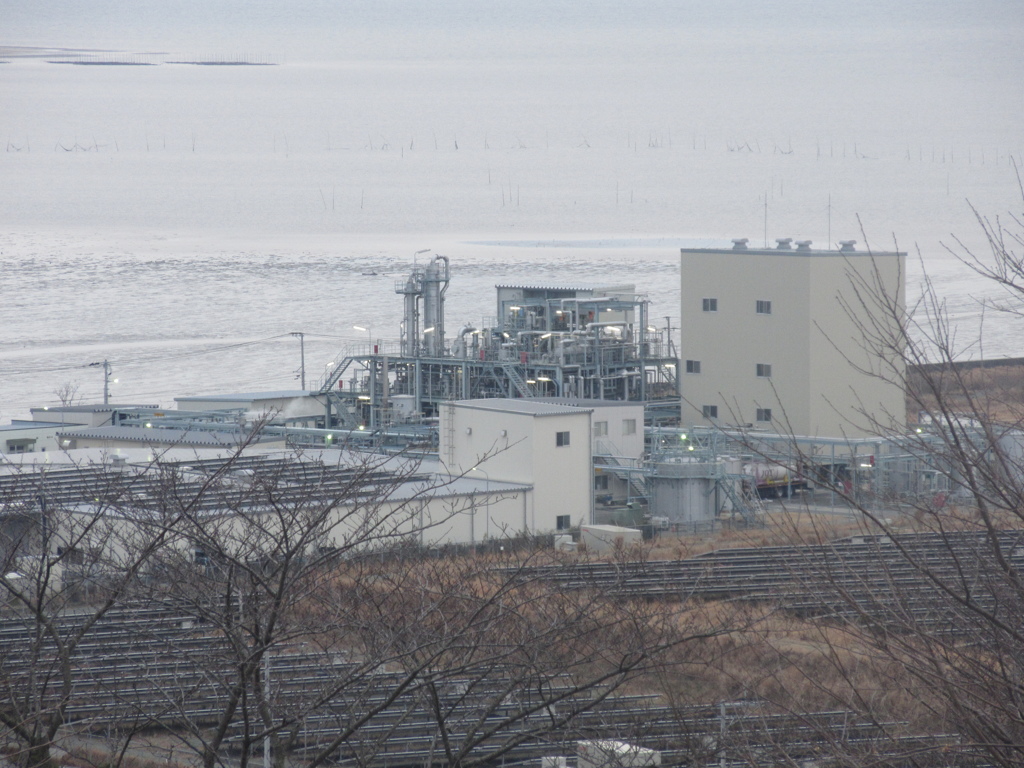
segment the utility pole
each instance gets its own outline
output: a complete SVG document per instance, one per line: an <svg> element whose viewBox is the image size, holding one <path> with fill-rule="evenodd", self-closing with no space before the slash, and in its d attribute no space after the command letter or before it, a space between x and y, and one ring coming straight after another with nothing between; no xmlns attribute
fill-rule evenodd
<svg viewBox="0 0 1024 768"><path fill-rule="evenodd" d="M102 366L104 374L103 405L109 404L109 388L111 369L110 363L106 359L103 361L90 363L88 367L93 367Z"/></svg>
<svg viewBox="0 0 1024 768"><path fill-rule="evenodd" d="M306 389L305 369L304 356L304 332L291 332L291 335L300 339L300 366L301 388L304 392Z"/></svg>

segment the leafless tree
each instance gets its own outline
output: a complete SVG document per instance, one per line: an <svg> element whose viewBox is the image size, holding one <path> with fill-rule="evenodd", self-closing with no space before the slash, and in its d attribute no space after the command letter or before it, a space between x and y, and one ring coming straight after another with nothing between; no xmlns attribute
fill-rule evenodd
<svg viewBox="0 0 1024 768"><path fill-rule="evenodd" d="M844 500L862 519L875 551L872 561L854 563L846 549L836 546L826 565L808 571L809 587L831 611L832 619L821 627L821 661L828 661L834 699L881 723L900 721L893 695L900 691L921 723L952 740L932 743L911 758L922 765L935 760L937 747L949 759L979 759L998 766L1024 765L1024 410L1018 374L1005 373L998 365L963 362L964 353L982 349L976 337L964 342L935 285L926 279L919 300L910 308L881 288L883 282L853 273L848 312L859 319L865 348L877 360L906 362L879 366L871 371L907 391L908 429L892 429L893 415L862 410L857 418L878 436L884 448L864 474L871 478L869 490L838 481L822 472L818 483ZM1024 308L1024 220L1019 212L1000 220L976 215L989 250L981 254L956 241L950 251L976 273L1004 288L1006 298L996 307L1017 323ZM823 680L820 671L794 676L802 687L811 679ZM814 466L815 456L797 455L806 466Z"/></svg>
<svg viewBox="0 0 1024 768"><path fill-rule="evenodd" d="M59 385L53 392L60 402L62 406L67 406L74 405L80 401L81 397L79 391L81 386L80 382L68 380Z"/></svg>
<svg viewBox="0 0 1024 768"><path fill-rule="evenodd" d="M182 518L175 531L177 546L160 554L154 594L195 618L195 627L210 639L161 690L151 689L138 705L162 711L165 732L211 767L234 759L245 765L261 752L279 767L296 754L311 768L342 756L363 764L401 752L406 760L430 759L467 767L525 750L560 749L581 716L598 708L617 692L666 662L668 651L723 630L720 625L687 625L680 604L608 600L600 591L563 591L550 581L528 574L528 565L551 554L525 541L498 540L490 553L432 551L417 544L424 527L441 525L470 501L437 502L445 482L420 477L417 463L366 455L348 457L343 466L326 466L320 458L302 462L302 488L296 488L295 466L239 467L195 504L185 495L180 511L175 507L184 478L170 472L160 498ZM423 504L433 503L433 511L424 518Z"/></svg>
<svg viewBox="0 0 1024 768"><path fill-rule="evenodd" d="M7 741L14 744L15 759L27 768L51 765L53 744L61 727L72 718L69 709L76 702L74 686L81 678L81 656L86 645L94 642L102 620L130 595L155 554L168 544L176 523L168 519L143 530L133 524L138 510L137 476L128 471L108 472L84 468L74 504L68 504L46 471L38 472L9 464L0 485L0 604L3 615L4 642L0 645L0 726ZM59 475L62 468L50 467Z"/></svg>
<svg viewBox="0 0 1024 768"><path fill-rule="evenodd" d="M342 758L362 765L398 760L466 766L566 752L572 738L643 732L634 716L628 729L615 713L620 693L663 690L664 675L690 660L686 650L739 625L682 601L610 598L597 584L565 590L544 574L576 566L555 556L542 541L510 537L475 547L428 549L419 542L430 528L464 512L473 499L445 494L448 480L424 473L416 461L370 454L300 454L278 457L242 450L221 460L158 458L143 471L95 467L85 493L96 505L86 509L70 491L41 510L25 486L11 485L4 506L5 574L0 581L8 597L0 630L21 622L26 640L0 666L3 679L2 721L7 736L18 741L25 768L49 765L55 743L77 756L116 765L129 756L236 766L264 759L277 768L299 762L313 768ZM88 595L56 572L74 553L96 577ZM25 474L24 481L45 485L45 476Z"/></svg>

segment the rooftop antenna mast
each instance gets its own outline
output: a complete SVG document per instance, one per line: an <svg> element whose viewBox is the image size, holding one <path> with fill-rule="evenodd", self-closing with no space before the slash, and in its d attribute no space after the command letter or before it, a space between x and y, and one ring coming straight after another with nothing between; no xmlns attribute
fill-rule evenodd
<svg viewBox="0 0 1024 768"><path fill-rule="evenodd" d="M828 249L831 250L832 241L831 240L831 195L829 192L828 199L827 213L828 233Z"/></svg>
<svg viewBox="0 0 1024 768"><path fill-rule="evenodd" d="M767 228L768 230L768 194L766 190L764 201L764 248L767 249L768 247Z"/></svg>

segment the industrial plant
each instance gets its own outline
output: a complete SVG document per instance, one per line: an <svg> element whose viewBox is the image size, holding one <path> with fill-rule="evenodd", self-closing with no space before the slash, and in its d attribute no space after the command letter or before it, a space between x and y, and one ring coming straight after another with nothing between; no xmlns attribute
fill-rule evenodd
<svg viewBox="0 0 1024 768"><path fill-rule="evenodd" d="M532 512L501 511L494 525L459 527L458 541L474 541L517 526L534 533L584 524L648 525L650 529L703 530L727 521L756 526L773 499L799 497L806 506L834 512L852 497L865 506L896 504L902 499L945 499L955 489L921 444L935 438L934 425L907 432L900 380L904 363L865 348L864 328L883 333L904 306L904 254L857 250L854 240L828 251L786 238L770 249L755 249L739 238L730 249L681 249L680 354L669 327L656 327L647 298L632 285L580 286L496 285L495 316L449 331L444 302L453 283L449 258L438 254L415 266L393 288L403 308L396 342L375 338L347 346L310 390L178 397L176 410L147 406L81 406L35 409L34 420L4 427L7 453L92 449L113 452L154 445L216 450L231 447L258 425L260 445L320 450L348 446L426 457L443 473L465 473L481 498L492 495L489 481L518 484L517 496ZM858 289L878 285L891 297L893 313L873 312L855 299ZM530 451L512 450L519 440L529 441Z"/></svg>
<svg viewBox="0 0 1024 768"><path fill-rule="evenodd" d="M654 326L647 300L633 285L577 286L498 285L494 317L446 334L445 297L452 281L448 258L436 255L394 286L404 305L397 343L374 339L344 349L313 389L181 396L174 410L146 404L67 405L32 409L32 419L0 428L1 631L14 651L0 654L9 708L51 729L49 736L8 728L25 768L46 768L50 749L74 739L103 756L117 737L124 755L160 756L161 765L251 765L362 765L380 768L523 765L634 768L778 763L812 765L837 745L885 762L910 750L941 754L956 742L947 732L918 727L892 737L888 722L844 708L781 710L759 692L680 706L677 681L663 676L664 662L694 638L709 646L746 628L750 612L899 633L912 626L961 642L978 634L960 613L966 599L987 615L1002 610L1001 589L967 578L968 599L935 588L935 578L957 585L994 537L966 531L904 535L899 543L874 531L811 545L757 546L647 559L643 538L765 527L775 499L793 499L802 514L845 516L852 527L875 511L939 510L966 485L940 449L949 424L921 422L907 430L901 389L885 382L904 365L865 346L863 328L886 334L904 306L903 254L811 250L808 242L755 250L739 239L732 248L681 251L681 360L667 327ZM956 431L1021 463L1024 433L965 422ZM1013 531L999 531L993 546L1014 574L1024 565L1024 550ZM866 283L890 293L892 314L874 313L850 296ZM35 665L50 655L63 689L33 680ZM728 604L708 625L696 605Z"/></svg>
<svg viewBox="0 0 1024 768"><path fill-rule="evenodd" d="M414 267L406 279L397 282L394 292L402 297L403 313L398 344L375 341L347 349L329 366L316 391L326 406L325 427L354 428L361 424L371 429L436 417L443 402L465 399L559 397L650 403L678 401L678 364L668 331L651 325L649 303L632 285L587 288L498 285L495 316L480 323L479 327L463 326L449 340L446 335L445 296L451 282L449 258L436 255L427 265Z"/></svg>

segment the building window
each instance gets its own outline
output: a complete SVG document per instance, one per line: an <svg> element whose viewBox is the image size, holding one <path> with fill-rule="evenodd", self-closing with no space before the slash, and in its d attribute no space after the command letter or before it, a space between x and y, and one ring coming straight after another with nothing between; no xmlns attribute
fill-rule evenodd
<svg viewBox="0 0 1024 768"><path fill-rule="evenodd" d="M570 446L570 431L561 431L556 433L556 447Z"/></svg>
<svg viewBox="0 0 1024 768"><path fill-rule="evenodd" d="M685 370L687 374L701 374L701 361L697 360L686 360L686 365Z"/></svg>
<svg viewBox="0 0 1024 768"><path fill-rule="evenodd" d="M594 422L594 433L595 437L600 437L608 435L608 421L602 421L600 422Z"/></svg>
<svg viewBox="0 0 1024 768"><path fill-rule="evenodd" d="M636 419L624 419L622 423L622 434L625 436L636 434L637 428Z"/></svg>
<svg viewBox="0 0 1024 768"><path fill-rule="evenodd" d="M705 418L709 418L713 419L718 418L718 409L716 405L703 405L702 408L703 415Z"/></svg>
<svg viewBox="0 0 1024 768"><path fill-rule="evenodd" d="M772 412L770 408L756 408L756 421L761 422L770 422L772 419Z"/></svg>
<svg viewBox="0 0 1024 768"><path fill-rule="evenodd" d="M756 300L756 314L772 314L772 302L769 300Z"/></svg>
<svg viewBox="0 0 1024 768"><path fill-rule="evenodd" d="M718 312L717 298L702 298L702 308L704 312Z"/></svg>
<svg viewBox="0 0 1024 768"><path fill-rule="evenodd" d="M604 491L608 489L609 485L609 479L607 474L600 474L595 476L595 480L594 485L595 490Z"/></svg>
<svg viewBox="0 0 1024 768"><path fill-rule="evenodd" d="M557 515L556 518L556 530L568 530L571 526L571 515Z"/></svg>
<svg viewBox="0 0 1024 768"><path fill-rule="evenodd" d="M756 377L769 378L772 376L772 367L770 364L758 363L756 366Z"/></svg>

